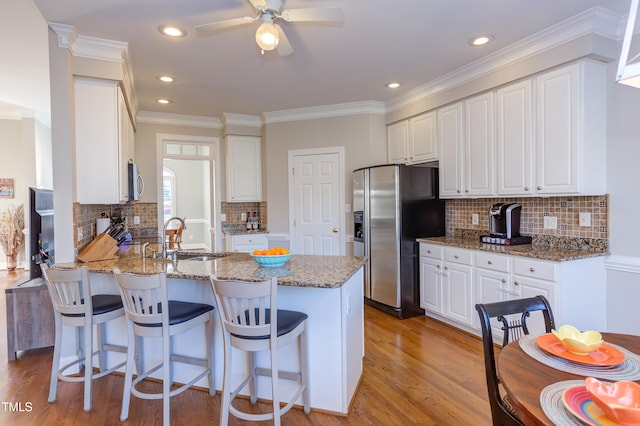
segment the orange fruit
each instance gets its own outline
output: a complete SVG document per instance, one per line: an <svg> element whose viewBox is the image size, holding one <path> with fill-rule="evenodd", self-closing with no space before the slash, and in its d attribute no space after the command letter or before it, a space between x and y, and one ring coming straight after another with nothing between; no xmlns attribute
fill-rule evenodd
<svg viewBox="0 0 640 426"><path fill-rule="evenodd" d="M260 251L259 249L255 249L253 252L253 255L257 256L260 255Z"/></svg>

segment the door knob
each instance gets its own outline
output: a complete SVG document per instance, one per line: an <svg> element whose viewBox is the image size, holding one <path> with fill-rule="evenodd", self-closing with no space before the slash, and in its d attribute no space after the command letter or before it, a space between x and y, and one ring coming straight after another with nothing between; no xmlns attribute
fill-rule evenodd
<svg viewBox="0 0 640 426"><path fill-rule="evenodd" d="M335 229L334 227L332 231L335 233L338 233L339 232L339 228L336 227Z"/></svg>

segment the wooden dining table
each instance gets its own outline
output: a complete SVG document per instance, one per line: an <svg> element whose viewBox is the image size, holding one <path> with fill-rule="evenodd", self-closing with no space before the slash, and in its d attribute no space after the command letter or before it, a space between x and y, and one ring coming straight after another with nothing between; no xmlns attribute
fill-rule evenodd
<svg viewBox="0 0 640 426"><path fill-rule="evenodd" d="M514 407L519 418L527 425L554 425L545 414L540 403L540 393L547 386L554 383L567 380L584 380L585 376L576 375L558 370L544 364L531 357L522 350L518 342L514 341L501 349L497 359L497 368L498 376L508 395ZM601 333L605 342L618 345L636 354L640 354L640 336L611 333Z"/></svg>

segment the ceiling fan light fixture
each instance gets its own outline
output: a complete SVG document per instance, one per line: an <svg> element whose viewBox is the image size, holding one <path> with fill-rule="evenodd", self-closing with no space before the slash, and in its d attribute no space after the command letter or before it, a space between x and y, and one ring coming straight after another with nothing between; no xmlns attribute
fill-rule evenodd
<svg viewBox="0 0 640 426"><path fill-rule="evenodd" d="M263 50L269 51L274 49L278 46L279 40L279 36L276 26L271 22L265 22L259 26L256 32L256 41L259 47Z"/></svg>

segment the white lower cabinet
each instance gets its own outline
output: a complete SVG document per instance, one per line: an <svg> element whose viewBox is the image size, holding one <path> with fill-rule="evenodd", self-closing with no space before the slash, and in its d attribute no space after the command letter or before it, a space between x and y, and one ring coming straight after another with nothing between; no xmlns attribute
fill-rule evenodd
<svg viewBox="0 0 640 426"><path fill-rule="evenodd" d="M233 252L251 253L255 250L266 250L268 247L268 241L265 234L242 234L238 235L226 235L226 251Z"/></svg>
<svg viewBox="0 0 640 426"><path fill-rule="evenodd" d="M480 325L475 303L486 303L544 295L551 305L557 328L564 324L571 324L582 330L591 329L606 331L606 315L603 306L606 300L606 276L604 268L604 257L598 257L560 262L543 260L523 256L495 253L478 250L471 250L420 242L420 273L421 307L425 309L427 314L479 335ZM542 319L529 321L530 332L537 334L545 332ZM497 321L493 324L495 342L501 342L502 337L501 325Z"/></svg>

